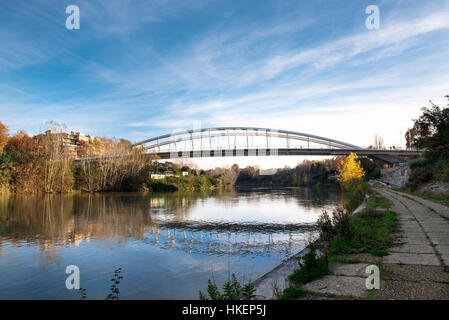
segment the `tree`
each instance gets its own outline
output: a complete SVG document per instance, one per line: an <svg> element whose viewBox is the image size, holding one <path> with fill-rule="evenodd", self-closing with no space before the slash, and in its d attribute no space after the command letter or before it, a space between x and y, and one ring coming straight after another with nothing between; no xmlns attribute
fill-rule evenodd
<svg viewBox="0 0 449 320"><path fill-rule="evenodd" d="M358 180L362 179L365 174L363 169L361 166L360 161L357 160L357 155L354 153L349 153L351 154L341 161L337 168L337 178L341 186L345 189L349 187L354 180Z"/></svg>
<svg viewBox="0 0 449 320"><path fill-rule="evenodd" d="M440 157L449 157L449 108L441 108L430 101L432 106L430 109L425 107L422 109L423 113L418 119L414 119L414 124L413 128L409 129L406 134L407 144L408 147L415 147L419 149L426 149L426 157L431 161L433 161ZM449 99L449 94L445 97Z"/></svg>
<svg viewBox="0 0 449 320"><path fill-rule="evenodd" d="M377 149L383 149L384 147L384 142L382 137L377 135L378 134L374 134L374 148Z"/></svg>
<svg viewBox="0 0 449 320"><path fill-rule="evenodd" d="M0 151L2 151L8 140L9 135L9 131L7 126L5 126L0 120Z"/></svg>

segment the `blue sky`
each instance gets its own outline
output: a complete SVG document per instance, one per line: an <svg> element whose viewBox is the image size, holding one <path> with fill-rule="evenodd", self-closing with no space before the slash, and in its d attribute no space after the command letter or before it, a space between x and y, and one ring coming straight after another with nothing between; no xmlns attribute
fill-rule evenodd
<svg viewBox="0 0 449 320"><path fill-rule="evenodd" d="M228 126L252 126L291 130L325 136L363 146L371 145L375 132L383 137L387 145L399 145L400 132L404 132L429 99L441 105L446 105L444 95L449 93L449 0L421 1L322 1L318 0L300 1L221 0L174 1L56 0L50 1L0 0L0 120L9 126L12 133L22 128L34 135L45 128L45 122L49 120L65 123L69 129L98 136L124 137L134 142L178 129L191 129L194 122L201 121L201 127ZM373 4L380 7L380 30L368 30L365 26L365 7ZM67 30L65 8L72 3L80 8L81 25L79 30Z"/></svg>

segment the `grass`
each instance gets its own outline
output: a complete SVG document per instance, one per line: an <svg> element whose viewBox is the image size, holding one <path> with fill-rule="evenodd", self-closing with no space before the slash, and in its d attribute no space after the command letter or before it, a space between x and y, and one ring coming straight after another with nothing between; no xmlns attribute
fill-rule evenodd
<svg viewBox="0 0 449 320"><path fill-rule="evenodd" d="M387 198L379 196L375 195L377 196L370 196L367 201L367 207L373 209L381 207L381 208L385 208L389 209L391 207L391 203Z"/></svg>
<svg viewBox="0 0 449 320"><path fill-rule="evenodd" d="M398 221L395 213L389 210L382 212L367 208L352 218L351 217L349 232L345 234L338 234L334 236L330 243L329 252L334 255L352 253L360 253L367 252L379 256L383 254L382 250L389 248L393 245L393 240L392 235L398 228Z"/></svg>
<svg viewBox="0 0 449 320"><path fill-rule="evenodd" d="M418 196L433 202L449 207L449 194L443 194L427 195L415 194Z"/></svg>
<svg viewBox="0 0 449 320"><path fill-rule="evenodd" d="M386 251L381 249L375 249L370 251L370 254L374 256L381 257L389 255L390 254Z"/></svg>

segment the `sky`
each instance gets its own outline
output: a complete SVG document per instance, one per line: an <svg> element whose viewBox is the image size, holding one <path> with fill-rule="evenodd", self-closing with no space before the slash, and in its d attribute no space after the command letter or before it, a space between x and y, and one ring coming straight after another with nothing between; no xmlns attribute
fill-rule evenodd
<svg viewBox="0 0 449 320"><path fill-rule="evenodd" d="M364 1L358 0L332 1L312 0L306 1L214 0L156 0L152 1L94 0L0 0L0 120L8 126L12 135L21 128L34 135L44 130L48 120L64 123L70 130L98 136L125 138L135 142L182 129L187 130L196 127L246 126L289 130L327 137L361 146L372 145L374 133L382 136L387 146L400 145L401 137L430 100L441 106L447 105L445 97L449 92L449 0L418 1L412 0ZM243 166L250 164L265 167L293 166L303 158L297 157L261 157L241 159L203 159L195 161L200 167L212 167L236 162ZM80 9L80 29L66 29L66 8L74 4ZM368 30L364 21L370 16L364 12L368 5L379 6L380 29Z"/></svg>

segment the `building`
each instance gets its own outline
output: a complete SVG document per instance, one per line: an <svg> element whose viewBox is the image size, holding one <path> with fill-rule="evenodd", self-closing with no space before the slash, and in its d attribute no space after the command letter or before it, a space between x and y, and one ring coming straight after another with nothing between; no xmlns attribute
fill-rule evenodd
<svg viewBox="0 0 449 320"><path fill-rule="evenodd" d="M165 175L164 174L152 173L151 172L150 177L151 179L160 180L160 179L164 179L165 177Z"/></svg>
<svg viewBox="0 0 449 320"><path fill-rule="evenodd" d="M48 137L50 141L57 143L61 142L63 146L67 148L72 158L77 158L89 156L93 156L104 155L108 154L111 150L114 143L111 139L95 137L96 136L85 135L79 132L73 132L67 133L61 132L57 132L53 130L48 130L40 136Z"/></svg>

